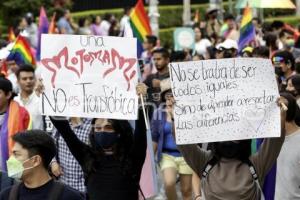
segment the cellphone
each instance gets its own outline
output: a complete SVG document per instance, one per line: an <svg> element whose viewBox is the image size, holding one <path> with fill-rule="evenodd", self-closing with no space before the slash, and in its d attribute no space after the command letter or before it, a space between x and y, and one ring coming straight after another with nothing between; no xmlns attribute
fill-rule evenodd
<svg viewBox="0 0 300 200"><path fill-rule="evenodd" d="M143 73L144 69L145 63L144 59L140 59L139 58L138 63L141 73Z"/></svg>

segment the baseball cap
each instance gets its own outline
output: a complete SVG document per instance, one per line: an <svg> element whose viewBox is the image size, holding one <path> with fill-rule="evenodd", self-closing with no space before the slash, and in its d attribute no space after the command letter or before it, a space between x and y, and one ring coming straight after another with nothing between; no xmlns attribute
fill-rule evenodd
<svg viewBox="0 0 300 200"><path fill-rule="evenodd" d="M225 41L221 43L216 45L216 49L218 50L227 49L234 49L238 50L238 45L236 41L231 39L226 39Z"/></svg>

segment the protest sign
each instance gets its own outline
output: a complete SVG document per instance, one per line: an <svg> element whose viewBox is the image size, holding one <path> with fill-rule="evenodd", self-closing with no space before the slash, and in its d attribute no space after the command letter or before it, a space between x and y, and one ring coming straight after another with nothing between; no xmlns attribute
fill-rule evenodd
<svg viewBox="0 0 300 200"><path fill-rule="evenodd" d="M280 110L276 103L276 101L279 95L273 67L270 60L266 59L252 58L235 58L229 59L208 60L192 62L172 63L169 64L170 76L172 83L172 91L176 101L174 108L176 139L177 144L184 144L236 140L255 138L276 137L280 137Z"/></svg>
<svg viewBox="0 0 300 200"><path fill-rule="evenodd" d="M195 34L193 29L191 28L176 28L173 34L174 40L174 50L176 51L180 51L186 49L190 49L194 50L195 46Z"/></svg>
<svg viewBox="0 0 300 200"><path fill-rule="evenodd" d="M44 115L67 116L98 118L131 119L137 119L138 99L135 88L137 81L136 39L132 38L110 37L103 37L83 35L53 35L43 34L41 45L41 70L45 90L41 96L41 110Z"/></svg>

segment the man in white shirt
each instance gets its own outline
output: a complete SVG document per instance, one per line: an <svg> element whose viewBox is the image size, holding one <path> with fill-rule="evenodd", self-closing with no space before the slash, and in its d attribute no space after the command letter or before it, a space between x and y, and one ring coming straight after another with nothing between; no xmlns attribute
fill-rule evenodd
<svg viewBox="0 0 300 200"><path fill-rule="evenodd" d="M128 26L129 28L130 26L130 16L129 18L131 11L131 7L127 7L125 8L124 9L124 14L120 21L120 32L119 36L127 36L128 34L128 30L126 30Z"/></svg>
<svg viewBox="0 0 300 200"><path fill-rule="evenodd" d="M16 71L17 81L20 88L20 92L18 96L14 98L19 104L27 109L30 114L32 121L32 129L39 129L44 130L44 125L43 118L39 110L39 98L34 91L35 84L36 82L36 78L34 72L34 68L30 65L25 64L27 65L21 65L17 72Z"/></svg>
<svg viewBox="0 0 300 200"><path fill-rule="evenodd" d="M275 193L275 200L293 200L300 199L300 175L299 171L300 167L300 127L298 127L294 121L296 113L296 108L297 106L296 101L292 95L288 93L279 94L287 100L287 104L288 110L287 110L285 126L286 128L286 135L285 140L278 158L277 161L276 186Z"/></svg>
<svg viewBox="0 0 300 200"><path fill-rule="evenodd" d="M111 24L111 23L114 19L114 16L112 14L108 13L106 13L103 19L100 24L100 28L103 34L103 36L107 36L109 35L109 31Z"/></svg>

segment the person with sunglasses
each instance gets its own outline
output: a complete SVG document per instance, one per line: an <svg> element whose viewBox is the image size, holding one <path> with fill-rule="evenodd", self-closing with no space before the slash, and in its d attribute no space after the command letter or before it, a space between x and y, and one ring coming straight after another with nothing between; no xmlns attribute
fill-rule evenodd
<svg viewBox="0 0 300 200"><path fill-rule="evenodd" d="M275 68L275 74L277 75L280 85L279 91L283 91L286 89L287 85L287 80L292 76L295 74L295 60L292 54L288 51L277 51L272 57L272 62Z"/></svg>

